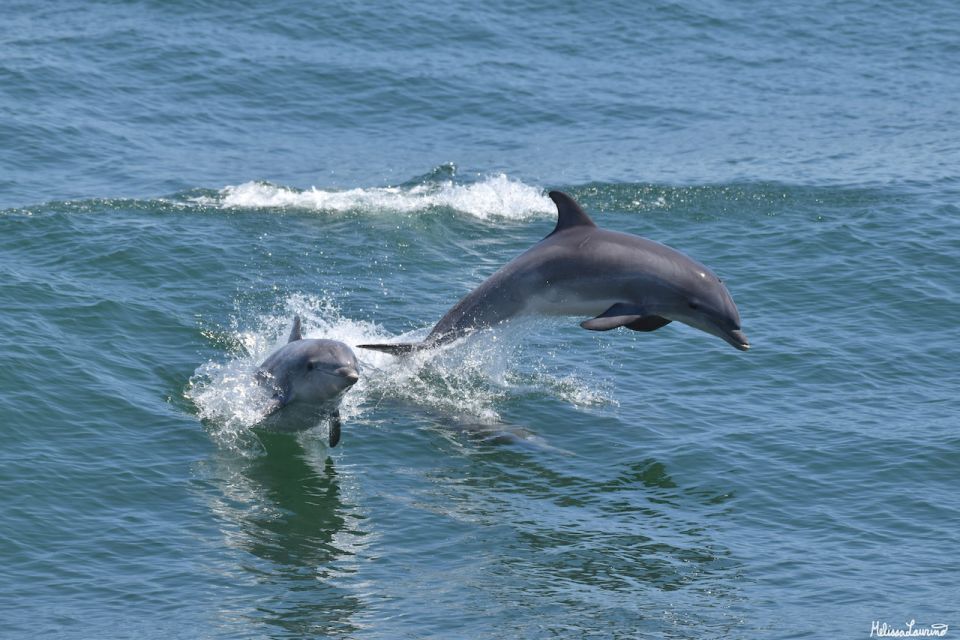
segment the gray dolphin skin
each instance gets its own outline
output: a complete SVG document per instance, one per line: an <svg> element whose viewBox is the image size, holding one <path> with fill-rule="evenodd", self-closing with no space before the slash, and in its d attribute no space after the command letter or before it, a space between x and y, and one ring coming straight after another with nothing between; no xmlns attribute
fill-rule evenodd
<svg viewBox="0 0 960 640"><path fill-rule="evenodd" d="M572 197L558 190L548 193L558 208L558 221L554 230L537 244L502 267L450 309L421 343L366 344L357 346L398 355L445 344L478 329L495 325L516 316L532 314L593 317L580 323L584 329L600 331L623 327L637 331L653 331L675 320L721 338L739 350L748 351L750 343L741 329L739 312L724 284L710 269L680 252L661 244L635 235L598 228Z"/></svg>
<svg viewBox="0 0 960 640"><path fill-rule="evenodd" d="M259 382L273 391L274 404L267 418L261 425L278 430L298 430L314 426L319 418L328 417L330 421L329 446L334 448L341 438L341 421L338 406L343 393L356 383L359 378L358 362L350 347L339 341L323 339L303 339L300 316L295 316L288 343L270 355L259 367L256 376Z"/></svg>

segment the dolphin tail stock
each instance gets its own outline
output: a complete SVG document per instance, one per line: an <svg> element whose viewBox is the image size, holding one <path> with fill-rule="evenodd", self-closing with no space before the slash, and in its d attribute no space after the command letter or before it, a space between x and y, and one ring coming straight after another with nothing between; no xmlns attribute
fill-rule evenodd
<svg viewBox="0 0 960 640"><path fill-rule="evenodd" d="M423 349L427 347L426 343L421 342L419 343L394 343L372 344L361 344L356 346L359 348L384 352L396 356L406 355Z"/></svg>

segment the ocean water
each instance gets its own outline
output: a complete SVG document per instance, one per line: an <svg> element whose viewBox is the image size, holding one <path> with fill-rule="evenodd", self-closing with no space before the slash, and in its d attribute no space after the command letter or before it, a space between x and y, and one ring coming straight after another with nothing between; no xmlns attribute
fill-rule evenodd
<svg viewBox="0 0 960 640"><path fill-rule="evenodd" d="M960 627L960 109L960 8L952 2L746 4L737 2L357 4L180 1L5 3L0 43L0 624L2 638L867 638L876 624ZM343 443L328 451L324 425L293 436L253 430L261 408L250 375L301 314L307 335L358 343L422 337L455 301L553 229L556 214L547 190L571 192L601 226L664 241L712 267L729 285L754 348L746 354L677 322L654 333L583 331L577 318L534 319L502 326L429 355L406 359L357 349L363 377L343 400Z"/></svg>

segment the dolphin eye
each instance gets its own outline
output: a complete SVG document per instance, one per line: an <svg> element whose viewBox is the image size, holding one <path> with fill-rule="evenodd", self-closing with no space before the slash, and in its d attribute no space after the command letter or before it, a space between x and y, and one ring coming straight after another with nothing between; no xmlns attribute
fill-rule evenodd
<svg viewBox="0 0 960 640"><path fill-rule="evenodd" d="M693 310L697 310L699 309L699 305L695 302L689 302L688 304L689 308Z"/></svg>
<svg viewBox="0 0 960 640"><path fill-rule="evenodd" d="M308 362L306 367L307 371L313 371L315 368L315 366L313 362Z"/></svg>

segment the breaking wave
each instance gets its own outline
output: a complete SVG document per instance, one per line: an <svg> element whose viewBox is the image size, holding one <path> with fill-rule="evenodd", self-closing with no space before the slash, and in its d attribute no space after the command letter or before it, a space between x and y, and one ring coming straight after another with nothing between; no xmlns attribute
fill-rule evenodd
<svg viewBox="0 0 960 640"><path fill-rule="evenodd" d="M332 190L313 187L305 190L276 185L268 182L254 181L223 187L216 196L200 196L192 199L196 204L226 208L284 208L334 212L348 212L352 211L413 213L438 208L446 208L481 219L505 219L524 220L555 215L555 207L542 189L510 178L503 174L497 174L466 185L451 180L431 180L410 185Z"/></svg>

